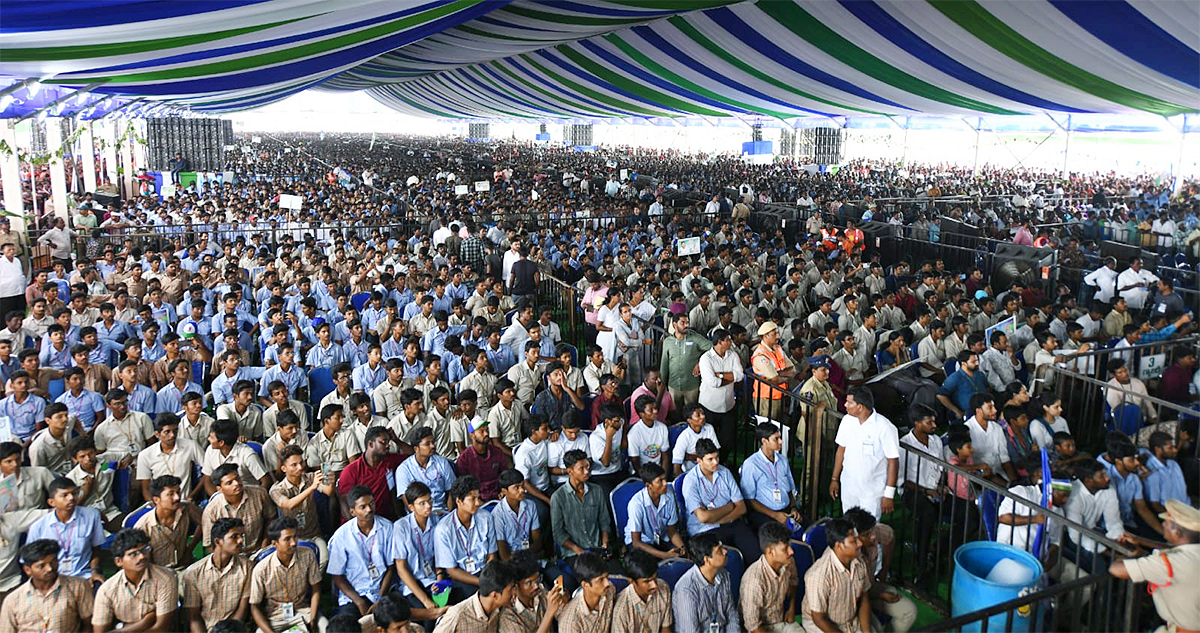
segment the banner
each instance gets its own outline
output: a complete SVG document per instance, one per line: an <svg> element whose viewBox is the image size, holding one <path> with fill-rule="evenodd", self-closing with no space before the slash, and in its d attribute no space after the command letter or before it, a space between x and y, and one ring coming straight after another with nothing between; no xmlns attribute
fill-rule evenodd
<svg viewBox="0 0 1200 633"><path fill-rule="evenodd" d="M456 185L454 190L456 195L460 196L468 194L470 189L469 185Z"/></svg>
<svg viewBox="0 0 1200 633"><path fill-rule="evenodd" d="M690 237L688 238L680 238L676 240L677 256L687 256L701 253L701 241L700 237Z"/></svg>
<svg viewBox="0 0 1200 633"><path fill-rule="evenodd" d="M490 191L490 182L485 180L483 181L475 181L474 186L474 190L477 192L486 192Z"/></svg>

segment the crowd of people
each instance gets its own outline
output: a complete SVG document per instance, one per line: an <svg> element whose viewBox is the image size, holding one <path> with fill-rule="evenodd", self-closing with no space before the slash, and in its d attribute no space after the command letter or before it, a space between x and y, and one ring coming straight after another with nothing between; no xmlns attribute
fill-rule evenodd
<svg viewBox="0 0 1200 633"><path fill-rule="evenodd" d="M1050 231L1065 241L1084 224L1079 198L1098 214L1154 214L1172 220L1172 254L1196 244L1199 193L1188 186L1177 198L1150 179L969 170L854 162L831 174L811 174L792 162L752 167L734 158L622 149L575 153L526 144L305 136L229 153L228 169L162 200L151 194L103 205L86 192L34 242L49 247L50 265L31 269L21 262L31 243L0 224L0 374L7 392L0 404L0 550L0 630L381 631L861 631L909 629L917 605L896 588L895 533L882 519L904 510L925 527L914 546L924 560L942 507L974 508L970 471L1034 499L1042 448L1054 457L1054 507L1115 541L1148 546L1166 540L1194 562L1200 531L1194 510L1196 419L1140 401L1151 432L1135 437L1112 433L1104 446L1076 447L1071 429L1101 422L1073 418L1052 388L1057 368L1109 374L1114 409L1138 393L1188 405L1200 399L1190 298L1133 261L1105 261L1083 280L1096 297L1020 281L998 288L984 269L951 270L942 259L884 261L856 226L894 210L901 225L929 227L928 216L974 221L995 238L1022 243L1029 225L1074 221ZM823 524L828 546L806 571L797 570L792 543L815 519L799 511L803 481L827 488L843 514ZM803 439L824 416L838 417L832 482L799 471L782 435ZM1170 349L1170 368L1148 385L1129 373L1136 351L1116 351L1099 370L1090 351L1119 337L1121 348L1155 340ZM1052 541L1073 566L1089 570L1112 553L1088 535L1056 528ZM1041 515L1012 502L998 513L1007 541L1021 546ZM796 206L807 221L799 234L756 222L757 208L773 201ZM1156 603L1187 591L1158 582L1157 567L1127 562L1116 573L1157 582ZM1159 610L1182 629L1200 629L1191 612ZM610 507L610 492L637 487L624 507ZM695 254L679 254L679 237L699 237ZM923 453L955 466L947 472L918 457ZM1012 316L1011 331L992 328Z"/></svg>

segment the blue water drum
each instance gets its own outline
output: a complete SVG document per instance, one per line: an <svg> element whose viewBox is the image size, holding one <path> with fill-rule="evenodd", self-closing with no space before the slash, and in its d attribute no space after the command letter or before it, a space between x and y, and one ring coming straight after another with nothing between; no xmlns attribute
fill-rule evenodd
<svg viewBox="0 0 1200 633"><path fill-rule="evenodd" d="M951 592L951 616L956 617L972 613L1026 595L1039 589L1043 570L1040 561L1029 553L1010 545L986 541L963 544L954 554L955 567ZM990 581L988 577L997 564L1006 560L1005 566L1028 572L1029 581L1014 584ZM1025 632L1038 629L1032 624L1033 609L1031 605L1013 612L1011 630L1017 632ZM987 631L1005 631L1008 614L1002 613L989 618ZM982 630L982 622L977 622L963 628L964 632Z"/></svg>

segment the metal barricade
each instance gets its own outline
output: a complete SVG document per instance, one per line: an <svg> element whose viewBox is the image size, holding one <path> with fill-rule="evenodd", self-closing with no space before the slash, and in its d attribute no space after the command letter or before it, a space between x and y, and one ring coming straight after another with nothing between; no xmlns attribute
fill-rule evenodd
<svg viewBox="0 0 1200 633"><path fill-rule="evenodd" d="M948 614L954 579L954 551L970 541L999 541L1028 551L1040 559L1051 582L1071 585L1065 592L1052 585L1040 599L1071 593L1070 600L1060 597L1052 615L1059 622L1077 612L1085 616L1071 630L1128 630L1123 623L1136 618L1138 602L1124 599L1129 581L1071 583L1076 580L1107 577L1107 560L1099 555L1092 557L1091 568L1080 567L1071 557L1067 543L1084 535L1107 550L1123 556L1135 555L1133 549L1067 517L1063 508L1043 508L1039 498L1031 499L985 478L962 469L907 442L901 442L898 487L902 492L895 502L895 511L883 519L894 531L895 545L891 568L898 571L908 589L934 607ZM1046 545L1041 552L1034 552L1038 525L1031 525L1035 520L1046 526ZM951 630L975 619L969 619L945 629L940 624L932 630ZM1009 605L1006 609L985 611L988 616L1024 605Z"/></svg>
<svg viewBox="0 0 1200 633"><path fill-rule="evenodd" d="M550 308L554 322L559 325L563 342L576 346L579 355L585 353L584 342L584 335L582 325L583 318L578 309L575 287L562 280L541 271L536 297L539 305Z"/></svg>

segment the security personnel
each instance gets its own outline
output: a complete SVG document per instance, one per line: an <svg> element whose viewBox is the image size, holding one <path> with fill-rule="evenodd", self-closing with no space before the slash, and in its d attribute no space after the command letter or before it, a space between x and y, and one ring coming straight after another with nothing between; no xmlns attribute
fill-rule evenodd
<svg viewBox="0 0 1200 633"><path fill-rule="evenodd" d="M1196 588L1200 583L1200 511L1178 500L1168 500L1166 504L1166 512L1162 514L1165 538L1173 547L1167 550L1158 550L1146 557L1116 561L1110 565L1109 571L1114 577L1147 583L1157 612L1167 622L1155 633L1186 633L1200 631L1200 603L1196 599Z"/></svg>

